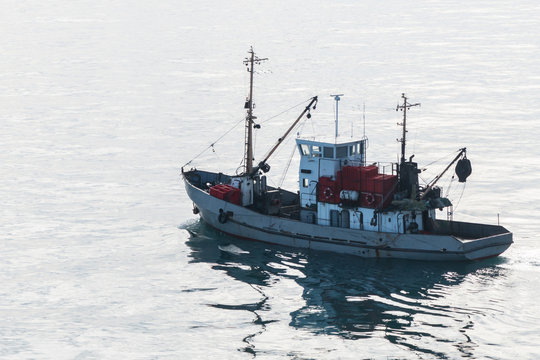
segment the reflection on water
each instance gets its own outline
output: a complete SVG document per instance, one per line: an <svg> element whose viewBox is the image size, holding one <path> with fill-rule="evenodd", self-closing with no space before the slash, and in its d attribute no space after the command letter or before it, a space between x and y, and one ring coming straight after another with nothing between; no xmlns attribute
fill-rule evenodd
<svg viewBox="0 0 540 360"><path fill-rule="evenodd" d="M202 222L197 222L186 227L191 235L187 243L191 250L192 262L203 262L211 264L213 269L223 271L231 277L247 284L262 295L257 303L229 305L217 304L210 305L219 308L252 312L261 330L243 340L249 345L243 350L256 354L250 339L265 331L267 322L261 316L259 311L269 306L265 288L272 287L275 277L292 279L303 288L298 308L290 313L289 326L316 334L331 335L351 340L374 337L382 337L391 343L407 348L414 352L441 358L448 357L442 344L450 345L462 357L473 357L476 345L467 332L475 326L470 315L481 315L484 310L467 306L449 305L445 298L460 287L468 277L474 277L475 283L489 283L504 276L505 270L498 265L505 260L500 258L482 262L466 263L439 263L374 259L366 259L323 252L294 249L241 240L224 235L210 228Z"/></svg>

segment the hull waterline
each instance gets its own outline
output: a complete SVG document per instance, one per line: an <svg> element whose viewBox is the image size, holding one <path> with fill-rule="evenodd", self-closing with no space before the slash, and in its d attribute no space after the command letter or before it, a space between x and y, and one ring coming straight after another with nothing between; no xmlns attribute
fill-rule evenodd
<svg viewBox="0 0 540 360"><path fill-rule="evenodd" d="M306 223L296 220L284 219L276 216L264 215L249 209L214 197L184 179L188 195L198 210L201 217L207 224L224 233L239 238L286 246L348 254L371 258L375 257L433 261L455 261L478 260L498 256L513 243L511 233L506 232L474 240L465 240L449 235L417 234L398 234L339 228ZM219 216L224 213L228 214L226 220Z"/></svg>

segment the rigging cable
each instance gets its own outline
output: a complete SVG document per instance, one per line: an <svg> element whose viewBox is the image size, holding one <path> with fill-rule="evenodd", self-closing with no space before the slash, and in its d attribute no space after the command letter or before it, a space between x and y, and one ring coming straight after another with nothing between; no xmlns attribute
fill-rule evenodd
<svg viewBox="0 0 540 360"><path fill-rule="evenodd" d="M209 149L211 148L214 149L214 153L215 152L214 145L218 142L229 133L237 126L242 122L246 120L244 119L242 119L239 121L232 127L222 135L216 140L198 154L181 167L187 166L187 165L191 164L191 162L199 157Z"/></svg>
<svg viewBox="0 0 540 360"><path fill-rule="evenodd" d="M454 212L455 212L460 203L461 200L465 190L466 185L466 181L464 184L463 182L463 186L461 194L459 198L456 206L454 206L453 211Z"/></svg>
<svg viewBox="0 0 540 360"><path fill-rule="evenodd" d="M280 188L284 178L284 173L277 183L274 180L268 173L267 175L267 179L270 179L275 186L279 188ZM291 137L287 137L285 141L284 143L283 141L281 148L276 151L276 154L280 154L281 153L283 149L285 149L287 144L289 144L292 138ZM289 160L286 167L287 169L292 159L293 154L294 156L294 151L290 156Z"/></svg>
<svg viewBox="0 0 540 360"><path fill-rule="evenodd" d="M259 122L259 125L267 122L287 112L304 104L307 102L312 100L314 98L310 98L295 105L277 114ZM281 181L279 186L281 186L281 183L284 181ZM255 136L255 143L256 141L256 134ZM291 139L290 138L286 140L288 141L287 142ZM290 161L289 159L289 163L290 165Z"/></svg>
<svg viewBox="0 0 540 360"><path fill-rule="evenodd" d="M289 157L288 163L287 164L282 174L282 176L279 182L279 186L277 187L281 188L285 179L287 173L289 168L292 161L292 159L297 149L296 144L292 147L292 151ZM309 118L305 118L299 126L298 133L297 131L297 136L301 133L306 123Z"/></svg>
<svg viewBox="0 0 540 360"><path fill-rule="evenodd" d="M460 151L459 149L458 151L452 152L426 165L422 166L423 169L425 169L430 166L454 154L455 153ZM426 184L430 184L438 175L434 175L436 176L428 182L423 178L421 176L421 178Z"/></svg>
<svg viewBox="0 0 540 360"><path fill-rule="evenodd" d="M260 122L260 124L266 123L266 122L275 118L305 103L312 100L312 98L310 98L297 104L271 117Z"/></svg>
<svg viewBox="0 0 540 360"><path fill-rule="evenodd" d="M292 151L290 155L286 166L282 174L282 176L279 182L278 187L281 188L285 179L287 173L289 168L292 161L292 159L296 150L296 146L294 146L293 148L292 146Z"/></svg>
<svg viewBox="0 0 540 360"><path fill-rule="evenodd" d="M192 163L192 161L198 158L209 149L215 147L213 146L217 143L224 137L240 124L240 123L245 121L245 118L244 118L240 120L227 131L223 134L216 140L209 145L209 146L205 148L198 154L193 158L183 165L182 168ZM298 104L291 107L282 112L267 119L260 123L264 123L289 111L311 100L311 97L310 99L303 101Z"/></svg>
<svg viewBox="0 0 540 360"><path fill-rule="evenodd" d="M455 175L452 175L451 179L449 180L448 185L446 188L447 189L446 192L445 197L448 197L450 193L451 188L455 180Z"/></svg>
<svg viewBox="0 0 540 360"><path fill-rule="evenodd" d="M218 160L221 160L218 154L215 150L215 149L213 145L211 145L212 149L212 153L215 155Z"/></svg>

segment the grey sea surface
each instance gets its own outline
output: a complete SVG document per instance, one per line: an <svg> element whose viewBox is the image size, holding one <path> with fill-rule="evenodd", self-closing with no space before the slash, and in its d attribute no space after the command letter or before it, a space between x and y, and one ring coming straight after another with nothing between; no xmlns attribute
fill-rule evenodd
<svg viewBox="0 0 540 360"><path fill-rule="evenodd" d="M540 106L540 3L536 1L311 1L248 2L244 1L4 1L0 17L0 356L4 359L441 359L536 359L540 357L540 251L538 245L540 229ZM341 93L340 131L343 138L365 134L369 137L368 161L396 162L399 151L401 113L394 111L402 93L422 105L410 111L407 155L414 154L427 182L441 171L460 147L467 147L474 171L465 186L447 178L440 182L454 204L454 219L504 225L514 233L515 244L499 258L471 263L433 263L368 259L254 243L223 236L197 220L180 178L180 167L202 152L189 166L229 172L237 171L242 158L248 74L242 63L251 45L264 61L255 72L255 111L262 128L256 132L256 157L261 158L302 109L305 100L319 94L320 105L270 160L269 184L297 190L298 155L294 156L285 175L297 131L306 136L333 134L334 105L330 94Z"/></svg>

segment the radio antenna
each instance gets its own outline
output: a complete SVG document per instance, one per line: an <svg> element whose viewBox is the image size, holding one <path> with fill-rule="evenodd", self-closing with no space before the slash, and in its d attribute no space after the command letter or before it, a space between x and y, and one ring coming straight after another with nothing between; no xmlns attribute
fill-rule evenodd
<svg viewBox="0 0 540 360"><path fill-rule="evenodd" d="M335 122L335 142L337 142L338 132L338 105L341 98L339 97L344 96L344 94L333 94L335 95L330 95L332 98L333 96L336 103Z"/></svg>
<svg viewBox="0 0 540 360"><path fill-rule="evenodd" d="M365 127L366 123L365 116L365 101L363 104L363 138L367 137L366 136Z"/></svg>

